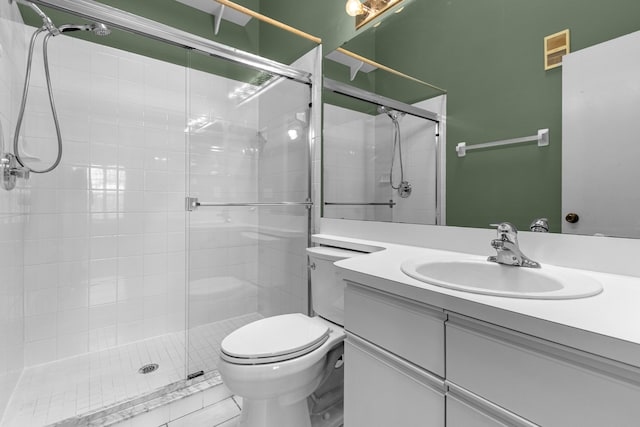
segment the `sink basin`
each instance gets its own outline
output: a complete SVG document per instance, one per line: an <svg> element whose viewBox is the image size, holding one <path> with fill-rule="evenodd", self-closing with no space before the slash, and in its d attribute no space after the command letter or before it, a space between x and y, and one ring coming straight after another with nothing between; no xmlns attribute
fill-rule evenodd
<svg viewBox="0 0 640 427"><path fill-rule="evenodd" d="M557 267L544 265L540 268L514 267L487 261L481 258L474 259L442 260L409 260L402 263L401 270L406 274L425 283L461 291L497 296L514 298L535 299L571 299L589 297L602 292L602 286L600 282L590 277L573 270Z"/></svg>

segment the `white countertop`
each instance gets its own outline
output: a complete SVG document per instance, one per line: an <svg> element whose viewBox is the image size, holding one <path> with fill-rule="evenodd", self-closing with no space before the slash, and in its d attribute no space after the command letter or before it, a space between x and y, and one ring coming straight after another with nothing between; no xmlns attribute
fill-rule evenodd
<svg viewBox="0 0 640 427"><path fill-rule="evenodd" d="M541 300L499 297L458 291L428 284L412 278L402 272L399 266L408 259L449 256L459 258L472 255L462 253L320 234L313 237L315 243L332 244L367 251L377 251L337 262L336 265L345 279L433 306L488 322L561 344L640 367L640 279L635 277L582 270L576 270L601 282L603 286L603 292L592 297L561 300Z"/></svg>

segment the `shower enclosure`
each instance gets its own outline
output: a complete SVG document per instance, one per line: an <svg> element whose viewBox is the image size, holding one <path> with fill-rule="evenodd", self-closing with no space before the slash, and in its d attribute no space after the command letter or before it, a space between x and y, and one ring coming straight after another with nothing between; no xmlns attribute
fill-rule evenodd
<svg viewBox="0 0 640 427"><path fill-rule="evenodd" d="M13 192L0 190L0 239L13 250L1 252L0 267L10 274L0 284L0 301L6 315L1 318L0 413L3 426L45 425L92 412L149 394L178 381L215 374L220 342L231 330L258 318L285 313L308 312L308 280L305 250L311 230L312 85L309 73L202 39L87 0L36 2L109 25L109 46L95 43L88 31L81 39L58 35L49 40L50 71L63 143L61 163L54 171L21 179ZM0 106L1 138L7 142L15 127L29 36L37 29L23 24L15 4L0 0L0 43L4 49L0 87L4 101ZM56 132L50 115L41 55L34 55L33 74L20 140L22 159L34 169L55 163Z"/></svg>
<svg viewBox="0 0 640 427"><path fill-rule="evenodd" d="M341 105L335 105L325 102L323 106L323 182L323 216L331 218L424 224L441 224L443 205L443 127L441 123L444 112L445 96L440 96L410 105L326 78L324 84L325 90L333 92Z"/></svg>

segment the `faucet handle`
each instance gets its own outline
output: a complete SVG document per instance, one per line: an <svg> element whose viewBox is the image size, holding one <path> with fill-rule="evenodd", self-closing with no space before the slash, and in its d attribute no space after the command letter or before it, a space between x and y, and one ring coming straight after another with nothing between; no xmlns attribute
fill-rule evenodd
<svg viewBox="0 0 640 427"><path fill-rule="evenodd" d="M536 218L530 225L530 231L535 232L548 232L549 230L548 219L546 218Z"/></svg>

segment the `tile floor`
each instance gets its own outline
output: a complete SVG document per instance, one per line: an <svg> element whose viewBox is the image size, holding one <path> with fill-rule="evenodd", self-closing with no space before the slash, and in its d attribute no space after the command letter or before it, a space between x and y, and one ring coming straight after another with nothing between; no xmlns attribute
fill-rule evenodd
<svg viewBox="0 0 640 427"><path fill-rule="evenodd" d="M23 373L0 425L4 427L32 427L42 426L128 400L184 378L185 374L186 333L182 332L165 335L150 339L28 368ZM189 336L188 372L216 369L220 341L229 333L240 326L263 317L256 313L238 317L197 327L191 330ZM158 371L145 375L138 374L138 369L147 362L160 364Z"/></svg>
<svg viewBox="0 0 640 427"><path fill-rule="evenodd" d="M241 407L241 402L240 398L233 396L221 401L202 410L173 421L167 424L166 427L236 427L238 423Z"/></svg>

